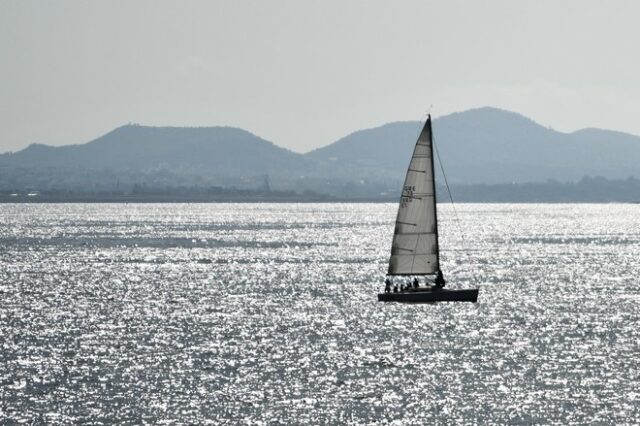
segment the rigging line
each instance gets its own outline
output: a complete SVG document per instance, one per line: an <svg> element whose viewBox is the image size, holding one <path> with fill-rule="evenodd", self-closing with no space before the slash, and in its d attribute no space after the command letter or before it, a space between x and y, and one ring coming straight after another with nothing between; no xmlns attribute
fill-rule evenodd
<svg viewBox="0 0 640 426"><path fill-rule="evenodd" d="M462 229L461 223L455 206L446 175L440 156L435 143L435 139L432 134L432 142L434 150L444 177L445 184L450 200L454 213L459 230L463 240L463 244L467 245L466 237Z"/></svg>
<svg viewBox="0 0 640 426"><path fill-rule="evenodd" d="M451 203L454 213L458 227L464 246L469 247L465 234L462 228L460 220L455 206L446 175L440 156L435 143L435 139L432 133L432 139L433 150L434 150L444 177L445 184ZM478 277L472 274L472 282L477 285Z"/></svg>
<svg viewBox="0 0 640 426"><path fill-rule="evenodd" d="M432 137L433 150L434 150L444 177L445 184L451 203L454 213L463 244L468 247L469 247L466 236L462 228L460 220L455 206L446 175L440 156L435 143L435 138L432 133L431 137ZM471 274L471 280L476 286L478 283L478 278L475 274Z"/></svg>

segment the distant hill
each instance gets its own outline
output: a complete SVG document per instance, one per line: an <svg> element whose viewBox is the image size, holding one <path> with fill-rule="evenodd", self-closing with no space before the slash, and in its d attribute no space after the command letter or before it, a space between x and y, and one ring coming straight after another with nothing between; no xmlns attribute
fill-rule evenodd
<svg viewBox="0 0 640 426"><path fill-rule="evenodd" d="M0 182L0 189L10 189L24 187L41 189L46 188L97 189L104 190L116 187L127 190L138 184L162 186L195 185L252 186L263 184L264 175L287 179L291 174L304 172L308 161L302 155L277 146L242 129L227 127L196 128L154 127L127 125L116 129L86 144L56 147L34 144L19 152L0 155L0 165L4 166L6 179Z"/></svg>
<svg viewBox="0 0 640 426"><path fill-rule="evenodd" d="M254 189L270 185L275 190L328 194L340 197L387 197L396 195L403 179L409 158L422 122L398 122L355 132L329 145L304 154L292 152L241 129L228 127L186 128L127 125L85 144L57 147L35 144L19 152L0 155L0 191L47 190L66 191L131 191L135 188L186 188L218 186ZM512 184L553 180L578 182L585 176L624 179L633 176L640 177L640 136L592 128L565 134L543 126L523 116L512 112L486 107L448 115L434 120L435 142L451 185ZM267 174L270 182L264 182Z"/></svg>
<svg viewBox="0 0 640 426"><path fill-rule="evenodd" d="M506 111L487 107L448 115L434 120L433 126L435 142L450 183L478 184L486 183L538 182L554 179L561 181L576 181L585 176L601 176L612 179L620 179L640 175L640 137L618 132L596 129L586 129L571 133L563 133L544 127L521 115ZM310 152L306 155L324 165L331 165L338 170L347 167L358 170L362 169L392 179L401 179L422 123L416 122L390 123L376 128L356 132L330 145Z"/></svg>
<svg viewBox="0 0 640 426"><path fill-rule="evenodd" d="M277 146L242 129L227 127L193 128L161 127L151 127L135 125L127 125L116 129L86 144L57 147L34 144L17 153L0 155L0 163L20 167L80 167L88 169L135 170L155 170L162 168L172 171L181 170L208 175L215 174L241 175L246 174L263 174L291 167L304 168L304 159L301 155Z"/></svg>
<svg viewBox="0 0 640 426"><path fill-rule="evenodd" d="M395 122L371 129L357 131L341 139L330 145L317 149L304 155L308 158L314 160L320 173L344 179L360 180L382 182L391 187L398 186L403 178L410 157L422 124L418 122Z"/></svg>

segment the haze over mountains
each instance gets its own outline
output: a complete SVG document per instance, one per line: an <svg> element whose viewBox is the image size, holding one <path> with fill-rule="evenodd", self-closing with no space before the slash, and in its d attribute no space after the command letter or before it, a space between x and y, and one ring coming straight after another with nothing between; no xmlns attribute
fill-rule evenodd
<svg viewBox="0 0 640 426"><path fill-rule="evenodd" d="M241 129L226 127L186 128L127 125L85 144L56 147L34 144L19 152L0 155L0 191L130 191L135 187L211 187L260 188L268 174L271 189L297 192L312 191L339 197L372 197L397 193L422 122L397 122L353 133L331 144L304 154L292 152ZM463 185L544 182L551 179L563 182L598 176L610 179L625 179L632 176L640 177L640 137L619 132L596 129L585 129L571 133L564 133L542 126L519 114L487 107L449 115L436 119L433 124L436 145L450 184Z"/></svg>

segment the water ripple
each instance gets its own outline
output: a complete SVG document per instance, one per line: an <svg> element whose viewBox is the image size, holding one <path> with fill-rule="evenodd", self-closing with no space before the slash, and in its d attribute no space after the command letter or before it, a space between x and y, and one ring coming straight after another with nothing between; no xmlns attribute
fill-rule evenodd
<svg viewBox="0 0 640 426"><path fill-rule="evenodd" d="M120 205L116 204L4 205L0 208L0 423L349 424L640 424L639 397L640 292L636 281L640 273L640 205L462 205L457 208L463 228L458 228L448 207L440 209L442 263L452 286L481 286L478 304L382 305L375 300L386 267L395 211L392 204L248 204Z"/></svg>

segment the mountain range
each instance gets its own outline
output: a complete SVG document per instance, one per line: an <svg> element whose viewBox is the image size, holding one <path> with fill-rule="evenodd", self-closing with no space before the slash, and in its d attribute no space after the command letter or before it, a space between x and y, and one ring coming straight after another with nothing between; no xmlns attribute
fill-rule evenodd
<svg viewBox="0 0 640 426"><path fill-rule="evenodd" d="M433 127L435 145L450 183L461 184L485 184L538 182L552 179L562 181L576 181L585 176L600 176L612 179L640 176L640 137L619 132L597 129L585 129L570 133L564 133L542 126L519 114L488 107L443 116L434 120ZM421 124L417 122L398 122L371 129L356 132L328 146L313 151L306 155L325 164L332 162L338 165L337 169L352 168L366 174L367 169L389 172L404 171Z"/></svg>
<svg viewBox="0 0 640 426"><path fill-rule="evenodd" d="M302 154L287 150L242 129L227 127L184 128L125 125L85 144L55 147L34 143L20 152L0 154L0 191L48 190L99 191L130 191L134 186L161 187L214 187L260 188L268 175L271 188L299 192L310 191L342 197L396 194L403 179L406 167L422 123L415 121L390 123L374 128L355 132L327 146ZM450 185L497 184L556 181L578 181L586 176L622 179L640 175L640 137L620 132L597 129L585 129L570 133L559 132L539 124L519 114L489 107L446 115L433 121L435 144Z"/></svg>

